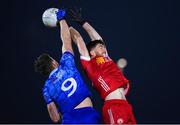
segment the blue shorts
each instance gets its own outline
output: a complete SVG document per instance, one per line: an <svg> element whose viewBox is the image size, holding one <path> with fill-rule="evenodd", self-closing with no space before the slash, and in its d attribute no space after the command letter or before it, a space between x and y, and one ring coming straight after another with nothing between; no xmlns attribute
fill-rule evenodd
<svg viewBox="0 0 180 125"><path fill-rule="evenodd" d="M94 108L90 107L84 107L82 108L74 109L71 111L67 113L64 113L62 117L62 124L99 124L101 123L101 119L99 113L97 113L97 112Z"/></svg>

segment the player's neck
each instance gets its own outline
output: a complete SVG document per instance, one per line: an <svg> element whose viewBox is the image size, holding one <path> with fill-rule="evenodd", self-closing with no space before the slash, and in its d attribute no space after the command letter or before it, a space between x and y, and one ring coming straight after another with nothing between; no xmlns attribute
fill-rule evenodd
<svg viewBox="0 0 180 125"><path fill-rule="evenodd" d="M108 55L102 54L104 55L99 55L91 56L91 58L104 57L108 57Z"/></svg>

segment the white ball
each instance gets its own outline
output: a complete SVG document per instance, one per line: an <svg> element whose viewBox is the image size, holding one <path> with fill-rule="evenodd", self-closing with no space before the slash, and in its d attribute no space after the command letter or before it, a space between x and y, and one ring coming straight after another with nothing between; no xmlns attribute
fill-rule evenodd
<svg viewBox="0 0 180 125"><path fill-rule="evenodd" d="M58 22L56 14L58 11L58 9L56 8L50 8L46 10L45 10L42 16L42 20L45 26L50 27L56 27L57 25L57 20Z"/></svg>

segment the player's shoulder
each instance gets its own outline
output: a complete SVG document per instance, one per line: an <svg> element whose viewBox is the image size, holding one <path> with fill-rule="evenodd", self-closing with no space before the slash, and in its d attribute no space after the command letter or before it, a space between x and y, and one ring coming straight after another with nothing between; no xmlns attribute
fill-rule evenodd
<svg viewBox="0 0 180 125"><path fill-rule="evenodd" d="M44 83L43 88L42 86L42 91L44 94L47 90L49 85L48 84L47 79Z"/></svg>
<svg viewBox="0 0 180 125"><path fill-rule="evenodd" d="M43 89L44 88L45 88L49 87L50 83L50 79L48 78L44 83Z"/></svg>
<svg viewBox="0 0 180 125"><path fill-rule="evenodd" d="M75 61L74 60L74 54L73 53L69 51L65 51L62 56L61 59L61 64L66 62L66 63L70 61L71 62Z"/></svg>
<svg viewBox="0 0 180 125"><path fill-rule="evenodd" d="M59 69L60 68L55 68L49 75L47 79L46 79L44 83L44 87L49 87L56 77L57 73Z"/></svg>
<svg viewBox="0 0 180 125"><path fill-rule="evenodd" d="M81 54L80 59L86 61L90 61L91 60L90 56L82 56Z"/></svg>
<svg viewBox="0 0 180 125"><path fill-rule="evenodd" d="M69 56L74 57L74 54L70 51L65 51L63 54L63 56Z"/></svg>

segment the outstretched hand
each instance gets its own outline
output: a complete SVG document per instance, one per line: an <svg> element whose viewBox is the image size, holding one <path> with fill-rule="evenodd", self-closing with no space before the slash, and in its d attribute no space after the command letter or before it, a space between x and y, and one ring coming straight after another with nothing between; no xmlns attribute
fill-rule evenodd
<svg viewBox="0 0 180 125"><path fill-rule="evenodd" d="M70 16L72 21L79 23L81 25L83 25L86 21L83 19L82 14L82 9L81 8L77 9L79 8L72 8L74 9L69 9L68 13Z"/></svg>

